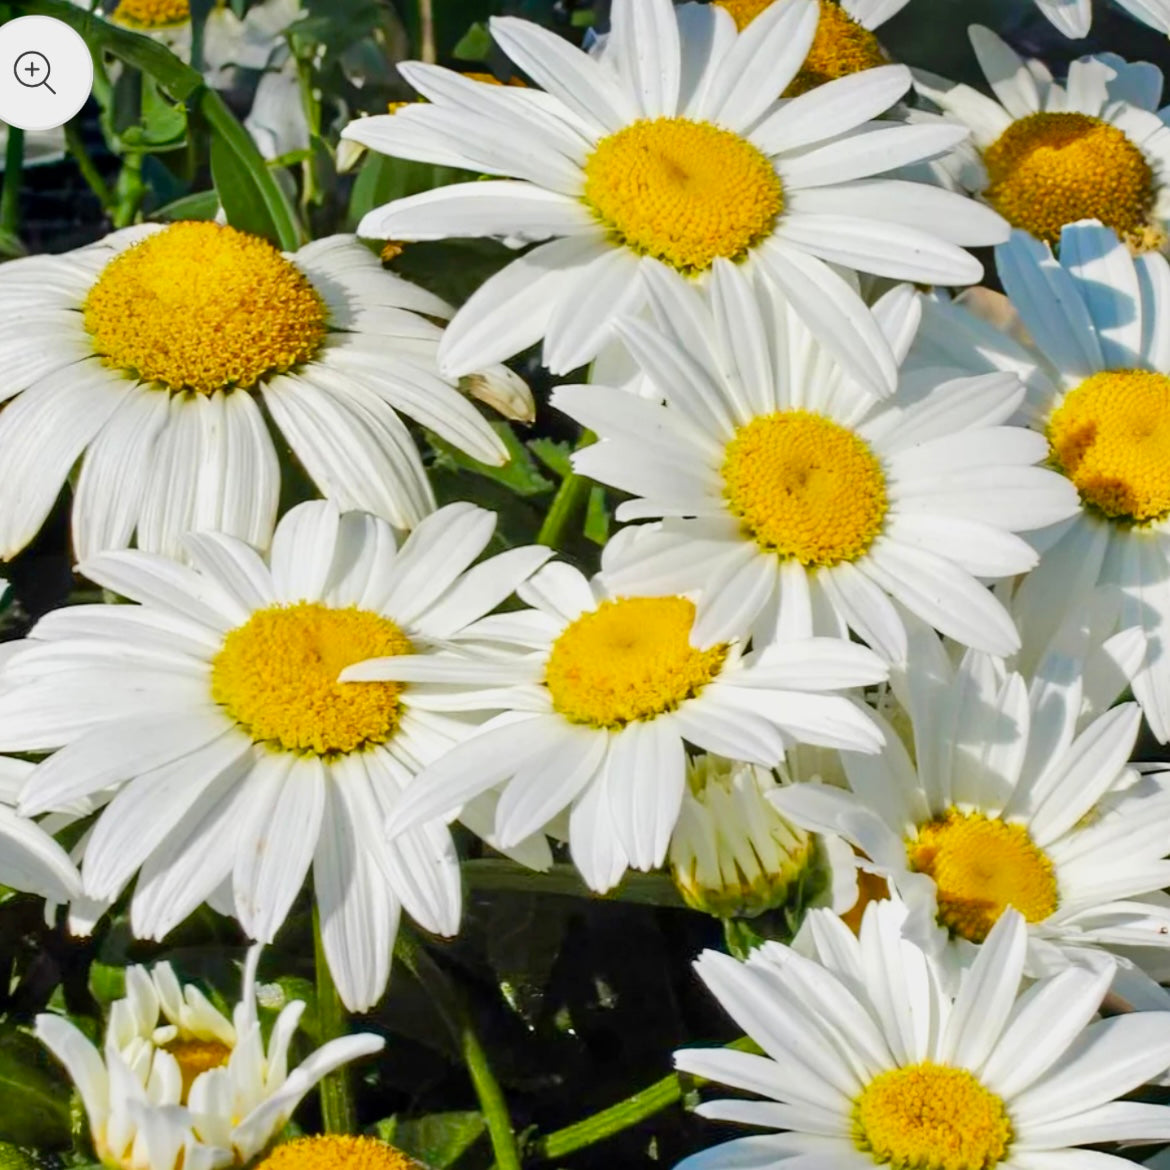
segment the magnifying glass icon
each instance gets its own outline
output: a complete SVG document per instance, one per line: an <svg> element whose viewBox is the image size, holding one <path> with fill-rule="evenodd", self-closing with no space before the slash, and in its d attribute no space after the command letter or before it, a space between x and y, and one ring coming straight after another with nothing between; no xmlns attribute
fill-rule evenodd
<svg viewBox="0 0 1170 1170"><path fill-rule="evenodd" d="M48 58L41 52L34 50L27 50L19 55L13 65L13 74L18 83L27 88L43 87L56 97L56 92L48 83L51 67Z"/></svg>

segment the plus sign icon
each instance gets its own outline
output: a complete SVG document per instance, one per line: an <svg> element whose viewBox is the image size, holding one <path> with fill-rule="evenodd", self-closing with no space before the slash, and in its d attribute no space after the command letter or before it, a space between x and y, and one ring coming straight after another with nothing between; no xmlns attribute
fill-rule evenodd
<svg viewBox="0 0 1170 1170"><path fill-rule="evenodd" d="M90 51L80 36L65 23L50 17L25 16L0 24L0 120L25 130L45 130L61 125L75 115L84 104L92 88L93 68Z"/></svg>

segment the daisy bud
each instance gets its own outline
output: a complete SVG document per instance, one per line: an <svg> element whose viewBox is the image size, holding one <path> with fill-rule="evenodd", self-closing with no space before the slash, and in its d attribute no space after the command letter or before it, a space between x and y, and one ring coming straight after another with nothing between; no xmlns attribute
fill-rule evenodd
<svg viewBox="0 0 1170 1170"><path fill-rule="evenodd" d="M460 389L466 394L490 406L505 418L527 424L534 422L536 410L531 389L521 377L509 368L500 363L479 372L467 375L460 379Z"/></svg>
<svg viewBox="0 0 1170 1170"><path fill-rule="evenodd" d="M813 835L793 826L766 800L766 792L778 786L772 772L762 767L706 754L688 764L688 786L670 847L669 860L676 885L688 906L718 917L752 917L784 905L816 864L817 847Z"/></svg>

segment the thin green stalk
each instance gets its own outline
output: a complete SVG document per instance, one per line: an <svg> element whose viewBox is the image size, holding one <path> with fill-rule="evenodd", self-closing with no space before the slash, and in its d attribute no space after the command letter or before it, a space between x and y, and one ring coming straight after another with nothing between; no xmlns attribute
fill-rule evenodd
<svg viewBox="0 0 1170 1170"><path fill-rule="evenodd" d="M688 1077L685 1086L681 1077L673 1073L619 1102L582 1120L538 1139L530 1148L532 1157L545 1161L555 1161L610 1137L643 1121L679 1102L690 1088L705 1083L702 1078ZM758 1047L750 1039L745 1037L727 1046L735 1050L758 1052Z"/></svg>
<svg viewBox="0 0 1170 1170"><path fill-rule="evenodd" d="M108 186L105 182L84 145L81 134L75 122L71 121L64 126L64 131L67 150L77 164L82 176L99 201L103 211L108 211L112 203L112 197Z"/></svg>
<svg viewBox="0 0 1170 1170"><path fill-rule="evenodd" d="M24 141L24 130L10 125L8 131L3 186L0 192L0 230L14 237L18 236L20 219L20 193L23 177Z"/></svg>
<svg viewBox="0 0 1170 1170"><path fill-rule="evenodd" d="M317 1010L321 1044L346 1034L346 1014L329 969L321 935L319 913L314 904L313 920ZM336 1134L357 1133L358 1119L348 1067L343 1066L328 1075L320 1082L319 1091L323 1122L325 1132Z"/></svg>
<svg viewBox="0 0 1170 1170"><path fill-rule="evenodd" d="M433 0L418 0L420 35L420 55L423 62L434 63L438 60L435 32Z"/></svg>
<svg viewBox="0 0 1170 1170"><path fill-rule="evenodd" d="M588 478L571 471L562 479L535 541L555 549L560 548L569 532L576 528L578 519L585 509L593 483ZM574 450L580 450L596 441L596 437L591 431L584 431Z"/></svg>
<svg viewBox="0 0 1170 1170"><path fill-rule="evenodd" d="M396 956L406 965L430 994L437 1009L458 1045L468 1069L488 1131L495 1158L495 1170L522 1170L519 1148L504 1094L474 1027L469 1008L460 992L407 930L400 930L395 945Z"/></svg>

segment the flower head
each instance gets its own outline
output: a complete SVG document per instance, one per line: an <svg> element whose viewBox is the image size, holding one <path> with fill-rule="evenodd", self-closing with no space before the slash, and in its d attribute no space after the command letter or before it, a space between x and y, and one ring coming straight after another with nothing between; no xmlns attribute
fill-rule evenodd
<svg viewBox="0 0 1170 1170"><path fill-rule="evenodd" d="M256 1006L256 974L261 948L249 952L240 999L229 1022L194 985L181 985L169 964L126 969L126 997L112 1005L103 1049L100 1053L70 1021L51 1013L37 1016L36 1034L65 1066L75 1082L85 1108L96 1153L104 1165L121 1170L199 1170L245 1165L257 1156L283 1128L305 1095L330 1071L354 1059L380 1051L385 1041L367 1032L330 1041L291 1072L288 1066L289 1048L305 1005L297 1000L284 1006L265 1045Z"/></svg>
<svg viewBox="0 0 1170 1170"><path fill-rule="evenodd" d="M938 154L966 136L955 126L871 122L899 99L911 81L904 67L885 65L832 80L793 100L776 100L805 64L822 13L816 0L777 0L738 31L731 13L715 5L674 7L670 0L616 0L601 61L536 25L516 18L492 18L491 31L502 51L544 91L491 86L415 61L399 68L428 102L350 124L343 136L387 154L458 166L502 179L454 185L396 201L367 215L358 230L374 239L437 239L453 234L500 237L513 246L541 243L480 287L454 318L438 355L444 371L456 374L515 353L542 338L544 364L561 374L595 358L611 337L613 321L644 304L644 273L660 269L681 282L706 280L717 260L747 265L783 291L857 378L879 394L891 390L895 379L891 349L841 268L930 283L969 283L979 278L980 266L959 246L999 241L1007 230L997 214L935 187L872 177Z"/></svg>
<svg viewBox="0 0 1170 1170"><path fill-rule="evenodd" d="M763 1056L721 1049L685 1049L676 1053L677 1068L769 1099L708 1101L697 1108L703 1117L770 1130L684 1158L677 1170L705 1170L764 1165L860 1170L880 1164L929 1170L990 1170L997 1165L1058 1167L1094 1164L1100 1156L1076 1147L1112 1141L1161 1141L1170 1135L1170 1107L1117 1100L1163 1072L1170 1060L1170 1012L1148 1012L1094 1021L1113 972L1073 967L1022 992L1026 926L1014 910L1003 915L956 991L944 989L928 956L901 936L904 907L888 900L867 908L858 938L829 910L812 911L805 923L808 956L776 943L765 943L745 962L705 951L695 967L727 1012L764 1051Z"/></svg>

